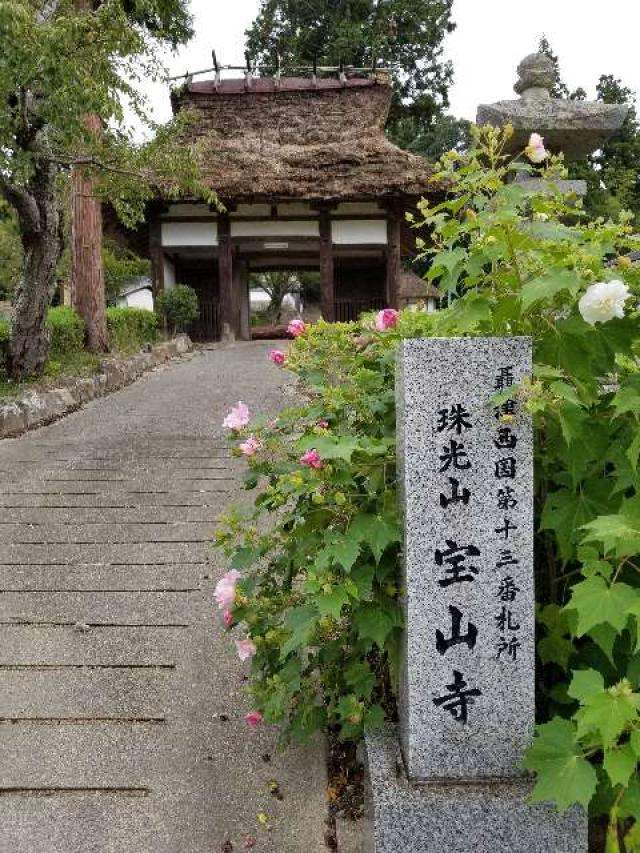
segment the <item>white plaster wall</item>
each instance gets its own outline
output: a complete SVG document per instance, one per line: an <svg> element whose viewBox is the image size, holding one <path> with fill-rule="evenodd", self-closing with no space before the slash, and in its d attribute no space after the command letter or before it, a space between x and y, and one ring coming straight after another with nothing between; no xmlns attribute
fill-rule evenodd
<svg viewBox="0 0 640 853"><path fill-rule="evenodd" d="M218 245L217 222L213 221L206 222L162 222L162 245L166 247L179 246L214 246Z"/></svg>
<svg viewBox="0 0 640 853"><path fill-rule="evenodd" d="M231 237L257 237L262 238L285 237L319 237L319 225L317 221L308 220L290 221L278 221L272 220L259 222L251 221L231 221Z"/></svg>
<svg viewBox="0 0 640 853"><path fill-rule="evenodd" d="M331 222L333 244L343 245L356 244L366 244L387 245L387 224L385 220L339 220Z"/></svg>
<svg viewBox="0 0 640 853"><path fill-rule="evenodd" d="M119 298L117 301L118 307L126 307L139 308L153 311L153 297L150 289L144 289Z"/></svg>

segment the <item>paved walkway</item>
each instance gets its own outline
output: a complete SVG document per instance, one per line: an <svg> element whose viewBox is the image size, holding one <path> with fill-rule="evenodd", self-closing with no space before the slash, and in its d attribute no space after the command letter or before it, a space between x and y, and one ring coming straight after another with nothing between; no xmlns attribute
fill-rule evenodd
<svg viewBox="0 0 640 853"><path fill-rule="evenodd" d="M254 411L274 411L283 404L283 374L267 362L265 344L250 344L196 354L190 361L174 363L48 427L0 444L0 853L227 853L249 849L266 853L317 853L324 848L325 784L322 748L278 752L273 730L250 731L242 719L248 708L243 670L222 631L212 597L215 580L226 567L211 545L215 516L238 492L239 462L230 459L220 422L231 404L242 398ZM267 790L271 779L279 781L281 801ZM259 812L267 814L270 828L260 826Z"/></svg>

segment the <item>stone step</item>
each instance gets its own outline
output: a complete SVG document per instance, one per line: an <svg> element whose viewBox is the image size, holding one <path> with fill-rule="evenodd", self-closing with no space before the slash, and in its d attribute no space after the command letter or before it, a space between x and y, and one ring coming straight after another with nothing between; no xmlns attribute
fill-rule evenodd
<svg viewBox="0 0 640 853"><path fill-rule="evenodd" d="M185 563L200 562L209 558L213 549L211 542L156 543L150 542L135 544L128 543L80 544L60 544L50 545L46 541L22 545L10 544L2 547L2 564L28 564L35 565L49 563L63 564L86 563L141 563L162 565L168 562Z"/></svg>
<svg viewBox="0 0 640 853"><path fill-rule="evenodd" d="M184 764L179 751L167 739L167 723L157 722L50 722L26 722L22 723L0 723L0 788L53 787L149 787L157 763L169 761L175 770Z"/></svg>
<svg viewBox="0 0 640 853"><path fill-rule="evenodd" d="M8 622L87 624L91 625L110 624L137 624L154 625L189 624L189 616L195 596L204 599L205 595L198 587L189 590L177 591L118 591L114 589L108 592L95 591L79 592L69 587L65 591L29 592L0 592L0 624Z"/></svg>
<svg viewBox="0 0 640 853"><path fill-rule="evenodd" d="M30 525L26 523L0 524L0 543L11 543L15 545L46 543L50 545L79 543L83 544L90 543L97 544L183 542L209 542L213 538L214 522L203 523L176 521L142 524L127 521L118 523L101 523L43 524Z"/></svg>
<svg viewBox="0 0 640 853"><path fill-rule="evenodd" d="M96 567L91 565L61 566L50 565L36 566L0 566L0 593L19 590L42 591L68 589L82 590L125 589L133 590L146 589L189 589L199 586L211 590L216 578L227 568L223 555L214 552L213 556L218 558L219 565L214 568L208 563L182 565L178 563L167 566L136 565L133 572L131 567L109 566Z"/></svg>
<svg viewBox="0 0 640 853"><path fill-rule="evenodd" d="M179 664L184 646L184 628L112 628L106 629L92 628L86 633L72 627L30 626L0 626L0 669L18 666L32 668L40 666L62 666L62 668L87 666L136 668L153 666L174 667Z"/></svg>
<svg viewBox="0 0 640 853"><path fill-rule="evenodd" d="M63 670L0 670L0 718L46 717L50 718L107 717L132 718L165 716L175 693L175 670Z"/></svg>

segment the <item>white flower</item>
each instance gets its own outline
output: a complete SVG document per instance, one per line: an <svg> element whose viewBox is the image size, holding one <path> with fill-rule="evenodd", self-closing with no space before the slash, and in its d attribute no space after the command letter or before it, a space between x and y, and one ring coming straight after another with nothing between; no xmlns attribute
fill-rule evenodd
<svg viewBox="0 0 640 853"><path fill-rule="evenodd" d="M549 156L544 146L544 138L536 133L531 133L528 144L524 151L526 155L533 164L540 164Z"/></svg>
<svg viewBox="0 0 640 853"><path fill-rule="evenodd" d="M578 308L583 318L588 324L593 325L597 322L605 322L615 317L624 318L624 304L630 295L628 286L619 280L612 280L607 282L599 282L590 286L579 301Z"/></svg>

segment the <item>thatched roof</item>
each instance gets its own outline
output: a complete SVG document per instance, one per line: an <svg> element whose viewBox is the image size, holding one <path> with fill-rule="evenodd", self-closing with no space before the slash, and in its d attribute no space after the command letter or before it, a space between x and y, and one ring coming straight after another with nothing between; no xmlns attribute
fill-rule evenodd
<svg viewBox="0 0 640 853"><path fill-rule="evenodd" d="M259 77L248 84L243 80L191 82L172 94L173 111L188 110L194 113L193 137L200 142L203 171L207 182L225 200L356 200L406 197L414 199L438 189L431 178L432 168L425 159L398 149L383 134L393 92L387 81L374 78L328 79L283 78L279 81Z"/></svg>
<svg viewBox="0 0 640 853"><path fill-rule="evenodd" d="M418 299L424 299L433 298L437 300L441 299L441 293L434 285L419 276L411 270L403 270L400 276L398 284L398 298L402 301L410 301Z"/></svg>

